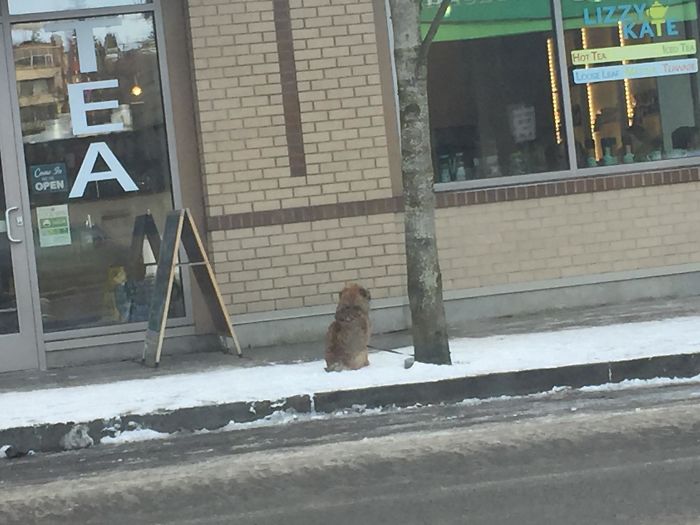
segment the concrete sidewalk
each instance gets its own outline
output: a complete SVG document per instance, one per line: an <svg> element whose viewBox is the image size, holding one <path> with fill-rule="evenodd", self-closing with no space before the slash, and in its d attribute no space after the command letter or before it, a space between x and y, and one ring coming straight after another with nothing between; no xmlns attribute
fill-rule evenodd
<svg viewBox="0 0 700 525"><path fill-rule="evenodd" d="M97 443L109 433L107 429L147 428L160 432L188 431L223 427L231 421L244 422L266 417L279 410L294 410L298 412L331 412L359 405L370 407L398 406L459 401L469 398L484 398L505 395L521 395L546 391L558 386L578 387L632 379L644 379L658 377L693 377L700 374L700 354L667 355L627 361L589 364L489 374L421 383L394 385L293 396L282 399L260 399L141 414L125 414L107 421L103 420L66 422L0 430L0 445L12 445L18 450L53 451L67 448L65 436L79 425L91 438L84 443ZM125 362L43 371L0 374L0 394L89 385L102 385L119 381L252 367L262 367L274 364L317 361L323 357L323 343L316 343L245 350L243 359L214 352L170 357L166 352L158 369L145 368L139 362ZM700 297L649 301L589 308L554 310L531 315L469 322L451 327L450 337L484 337L494 335L541 333L573 328L670 319L700 314ZM372 345L379 348L392 349L410 346L412 340L407 332L373 336Z"/></svg>

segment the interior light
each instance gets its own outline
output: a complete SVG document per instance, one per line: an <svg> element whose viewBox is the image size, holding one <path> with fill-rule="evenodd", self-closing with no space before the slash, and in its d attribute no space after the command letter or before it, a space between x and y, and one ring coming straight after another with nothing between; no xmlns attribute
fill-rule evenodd
<svg viewBox="0 0 700 525"><path fill-rule="evenodd" d="M561 125L562 120L561 115L561 111L559 103L559 88L555 65L554 50L554 43L553 38L547 38L547 51L550 80L550 86L552 98L554 120L555 124L555 132L557 144L562 144L563 140L562 136Z"/></svg>
<svg viewBox="0 0 700 525"><path fill-rule="evenodd" d="M631 84L629 79L625 78L623 81L625 94L626 110L627 117L629 126L633 126L634 116L634 106L633 99L631 91ZM622 24L620 21L618 24L618 32L620 47L625 47L626 43L624 39ZM629 63L626 59L621 62L625 65Z"/></svg>
<svg viewBox="0 0 700 525"><path fill-rule="evenodd" d="M593 89L591 83L587 83L586 86L587 99L589 116L589 121L591 137L593 141L596 158L602 158L602 153L599 143L595 139L595 133L596 109L594 106ZM589 49L588 36L586 28L581 28L581 32L583 49ZM586 69L590 68L589 63L585 67Z"/></svg>

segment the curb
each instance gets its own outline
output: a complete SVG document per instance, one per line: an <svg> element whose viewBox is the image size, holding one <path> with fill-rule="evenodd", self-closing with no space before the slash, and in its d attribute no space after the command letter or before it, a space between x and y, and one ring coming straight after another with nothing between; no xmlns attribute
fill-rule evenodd
<svg viewBox="0 0 700 525"><path fill-rule="evenodd" d="M294 410L301 413L311 413L311 399L309 395L291 397L276 401L238 402L181 409L142 415L126 415L114 418L88 421L44 424L0 430L0 446L9 445L22 455L30 450L36 452L57 452L72 448L81 448L100 443L103 438L113 435L117 430L148 429L158 432L171 433L182 431L213 430L224 427L232 421L244 423L262 419L277 411ZM83 428L91 439L92 443L66 447L63 439L76 428Z"/></svg>
<svg viewBox="0 0 700 525"><path fill-rule="evenodd" d="M556 387L578 388L635 379L670 378L687 378L700 375L700 353L673 355L604 363L588 364L482 375L430 382L374 387L362 389L293 396L285 399L273 401L239 402L181 409L142 415L126 415L112 419L48 424L0 430L0 445L11 445L16 451L54 452L96 444L117 430L143 428L165 433L220 429L233 421L244 423L263 419L277 411L293 410L299 413L328 413L361 405L367 408L396 407L456 402L466 399L525 395L548 391ZM81 427L89 436L86 443L66 447L66 436Z"/></svg>

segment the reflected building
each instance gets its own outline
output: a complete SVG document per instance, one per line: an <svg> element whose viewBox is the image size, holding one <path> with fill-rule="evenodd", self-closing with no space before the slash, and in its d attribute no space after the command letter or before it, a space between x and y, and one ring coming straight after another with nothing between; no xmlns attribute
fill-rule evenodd
<svg viewBox="0 0 700 525"><path fill-rule="evenodd" d="M46 129L46 122L55 119L63 110L66 102L65 97L67 83L66 72L68 64L68 57L61 38L56 36L48 43L31 40L15 47L15 64L23 134L35 134L40 133Z"/></svg>

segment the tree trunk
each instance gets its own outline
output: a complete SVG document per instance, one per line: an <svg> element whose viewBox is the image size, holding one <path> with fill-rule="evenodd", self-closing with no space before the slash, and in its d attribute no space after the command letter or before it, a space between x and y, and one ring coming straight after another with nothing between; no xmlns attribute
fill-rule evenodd
<svg viewBox="0 0 700 525"><path fill-rule="evenodd" d="M419 0L390 0L393 22L396 67L398 87L401 128L402 172L405 208L405 236L409 299L416 360L423 363L451 364L442 290L442 280L438 258L435 221L435 198L433 190L433 169L431 155L431 138L428 109L427 86L427 61L422 57L419 18Z"/></svg>

